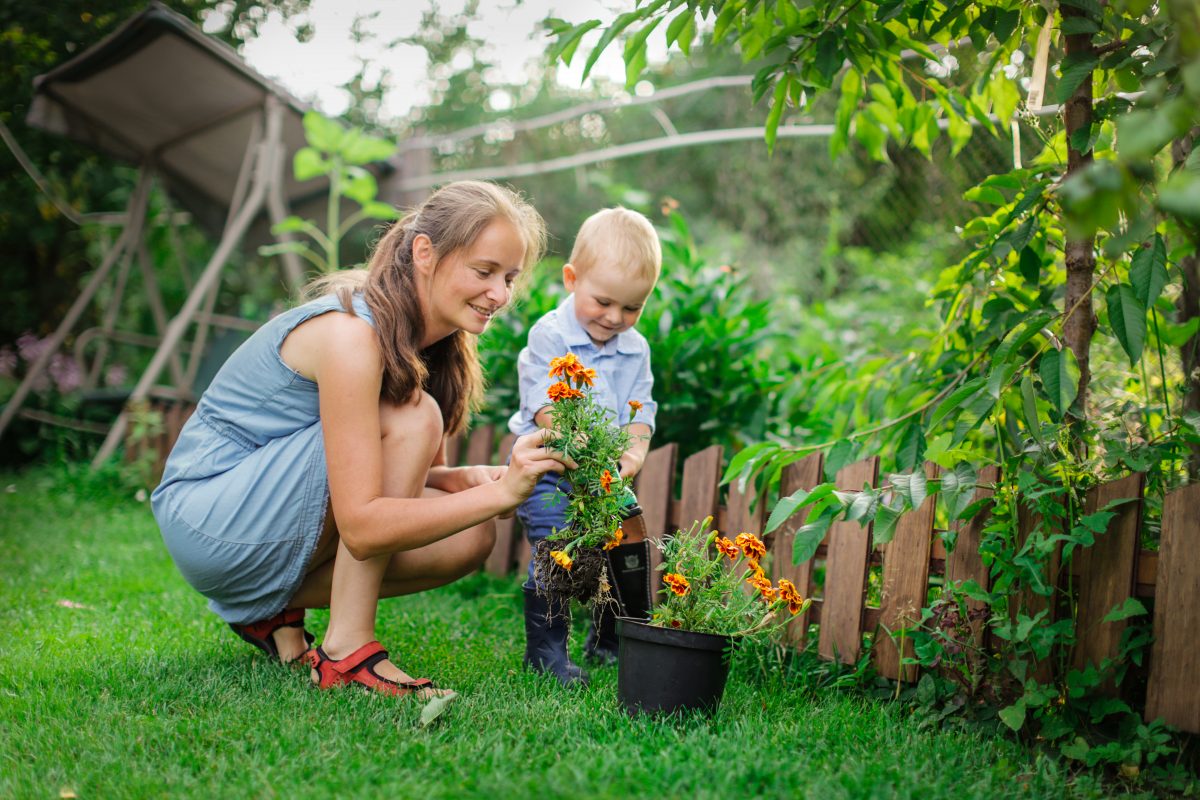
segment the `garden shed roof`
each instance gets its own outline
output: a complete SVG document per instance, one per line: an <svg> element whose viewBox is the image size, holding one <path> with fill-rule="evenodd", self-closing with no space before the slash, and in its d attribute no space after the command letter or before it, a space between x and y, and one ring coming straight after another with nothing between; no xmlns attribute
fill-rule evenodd
<svg viewBox="0 0 1200 800"><path fill-rule="evenodd" d="M308 107L246 64L233 48L203 32L188 19L155 1L103 40L67 62L34 79L35 94L27 119L29 124L85 143L124 161L150 165L166 182L172 193L210 228L222 228L229 207L236 202L239 170L261 124L264 104L272 94L283 105L282 142L289 156L305 144L302 116ZM326 188L314 182L297 183L286 168L283 185L285 197L293 207Z"/></svg>

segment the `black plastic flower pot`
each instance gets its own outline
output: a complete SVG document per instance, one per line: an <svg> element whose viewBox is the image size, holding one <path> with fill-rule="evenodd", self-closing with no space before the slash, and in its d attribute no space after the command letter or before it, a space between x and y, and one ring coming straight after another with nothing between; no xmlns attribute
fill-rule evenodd
<svg viewBox="0 0 1200 800"><path fill-rule="evenodd" d="M618 698L629 713L667 714L684 711L697 711L708 714L715 712L721 700L728 675L731 647L731 637L654 626L629 618L617 619L616 629L619 640L618 673Z"/></svg>

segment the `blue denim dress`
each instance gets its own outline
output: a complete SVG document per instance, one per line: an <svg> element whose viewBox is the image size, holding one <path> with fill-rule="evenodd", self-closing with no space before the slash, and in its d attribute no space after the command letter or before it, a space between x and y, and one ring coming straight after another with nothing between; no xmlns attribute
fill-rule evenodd
<svg viewBox="0 0 1200 800"><path fill-rule="evenodd" d="M279 351L286 336L303 321L330 311L345 312L338 297L330 295L291 309L266 323L229 357L200 399L196 409L183 428L166 463L162 482L152 494L151 505L169 552L186 581L209 600L209 607L228 623L248 624L279 613L299 588L322 529L329 491L316 384L285 365ZM355 313L374 324L362 296L354 295Z"/></svg>

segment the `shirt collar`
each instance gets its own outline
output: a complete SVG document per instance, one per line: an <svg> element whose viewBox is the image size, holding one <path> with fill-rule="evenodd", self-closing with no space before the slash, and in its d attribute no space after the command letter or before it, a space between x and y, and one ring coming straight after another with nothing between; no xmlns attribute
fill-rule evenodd
<svg viewBox="0 0 1200 800"><path fill-rule="evenodd" d="M613 353L613 342L608 342L602 347L596 345L587 332L579 322L575 312L575 299L572 292L560 304L558 308L559 325L565 344L569 347L588 346L601 353ZM623 354L635 354L640 352L636 332L631 329L622 332L615 337L615 350Z"/></svg>

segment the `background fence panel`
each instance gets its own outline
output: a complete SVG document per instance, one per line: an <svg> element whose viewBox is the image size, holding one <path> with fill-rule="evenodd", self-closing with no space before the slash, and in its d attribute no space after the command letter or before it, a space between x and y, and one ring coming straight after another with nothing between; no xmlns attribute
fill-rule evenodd
<svg viewBox="0 0 1200 800"><path fill-rule="evenodd" d="M852 664L859 658L862 642L862 622L868 564L870 553L870 526L863 526L855 522L836 522L830 528L818 651L823 658ZM864 485L875 485L879 459L873 456L843 468L837 473L836 483L840 490L861 490Z"/></svg>

